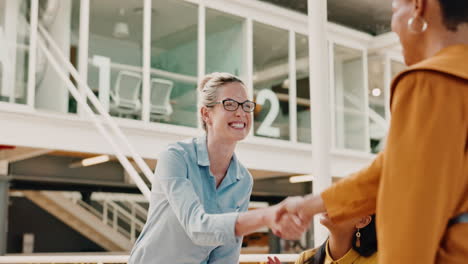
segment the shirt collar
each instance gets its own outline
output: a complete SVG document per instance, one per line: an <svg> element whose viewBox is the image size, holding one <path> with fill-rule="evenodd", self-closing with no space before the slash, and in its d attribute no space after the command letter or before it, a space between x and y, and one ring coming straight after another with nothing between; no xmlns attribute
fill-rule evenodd
<svg viewBox="0 0 468 264"><path fill-rule="evenodd" d="M329 250L329 241L327 241L326 247L326 251L325 264L351 264L355 262L357 258L359 258L360 255L352 248L341 258L337 260L333 260L330 255Z"/></svg>
<svg viewBox="0 0 468 264"><path fill-rule="evenodd" d="M207 148L207 138L206 134L202 136L197 138L196 139L196 146L197 158L197 162L199 166L210 166L210 163ZM234 178L236 181L240 180L240 177L238 160L235 153L233 153L233 157L232 158L228 169L227 174L223 182L226 181L226 184L230 184L230 183L234 182Z"/></svg>
<svg viewBox="0 0 468 264"><path fill-rule="evenodd" d="M199 166L208 166L211 164L210 163L207 150L207 139L205 134L204 136L203 136L196 138L196 146L197 158L197 162Z"/></svg>

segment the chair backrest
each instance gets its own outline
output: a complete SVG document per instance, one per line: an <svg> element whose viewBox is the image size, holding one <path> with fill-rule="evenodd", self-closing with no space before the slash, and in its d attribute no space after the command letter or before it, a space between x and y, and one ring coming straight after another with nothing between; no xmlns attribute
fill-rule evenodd
<svg viewBox="0 0 468 264"><path fill-rule="evenodd" d="M173 87L173 83L172 81L156 78L152 78L151 81L151 111L150 109L151 114L164 115L170 115L172 112L172 107L170 103L170 95Z"/></svg>
<svg viewBox="0 0 468 264"><path fill-rule="evenodd" d="M116 79L115 88L115 94L117 98L118 96L119 102L119 106L128 107L133 107L140 106L140 102L139 97L141 90L142 79L140 74L132 72L126 71L120 71Z"/></svg>

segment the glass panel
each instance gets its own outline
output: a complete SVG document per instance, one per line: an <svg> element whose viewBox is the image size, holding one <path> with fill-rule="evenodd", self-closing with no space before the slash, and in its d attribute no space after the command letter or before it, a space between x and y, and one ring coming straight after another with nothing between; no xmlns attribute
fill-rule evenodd
<svg viewBox="0 0 468 264"><path fill-rule="evenodd" d="M254 85L254 91L258 105L254 115L254 123L255 135L265 137L278 138L287 140L290 138L289 133L289 81L288 54L289 50L288 45L288 31L255 22L253 26L253 51L254 73L253 77Z"/></svg>
<svg viewBox="0 0 468 264"><path fill-rule="evenodd" d="M306 35L296 34L295 38L296 46L296 71L297 103L297 136L298 142L311 143L311 128L310 95L309 83L308 38Z"/></svg>
<svg viewBox="0 0 468 264"><path fill-rule="evenodd" d="M398 73L399 73L407 68L407 67L404 63L398 62L400 61L391 60L391 75L393 79Z"/></svg>
<svg viewBox="0 0 468 264"><path fill-rule="evenodd" d="M153 0L152 3L153 10L151 36L151 120L173 124L193 127L197 127L197 96L196 92L197 82L197 53L198 8L196 5L174 0Z"/></svg>
<svg viewBox="0 0 468 264"><path fill-rule="evenodd" d="M88 84L97 96L101 93L100 98L105 105L109 105L110 113L115 116L137 119L141 119L142 62L143 4L143 0L127 1L102 0L98 1L90 1L89 51Z"/></svg>
<svg viewBox="0 0 468 264"><path fill-rule="evenodd" d="M383 149L383 140L387 132L386 125L386 113L385 109L386 101L387 100L385 90L387 86L384 79L385 61L385 57L377 55L370 55L368 58L368 80L369 84L368 88L369 100L369 110L370 114L369 119L369 130L371 150L372 153L377 153Z"/></svg>
<svg viewBox="0 0 468 264"><path fill-rule="evenodd" d="M366 137L366 126L367 118L365 108L367 107L365 99L366 94L363 77L363 52L358 50L353 49L338 45L334 45L334 77L335 85L334 90L335 96L334 100L335 114L335 147L361 151L368 151L368 140Z"/></svg>
<svg viewBox="0 0 468 264"><path fill-rule="evenodd" d="M2 0L0 3L0 101L24 104L26 103L27 93L29 49L29 15L30 11L29 1L23 0Z"/></svg>
<svg viewBox="0 0 468 264"><path fill-rule="evenodd" d="M210 9L207 9L206 14L206 73L217 72L227 72L240 77L245 80L246 74L242 71L246 68L243 67L245 34L244 33L244 19L231 15Z"/></svg>

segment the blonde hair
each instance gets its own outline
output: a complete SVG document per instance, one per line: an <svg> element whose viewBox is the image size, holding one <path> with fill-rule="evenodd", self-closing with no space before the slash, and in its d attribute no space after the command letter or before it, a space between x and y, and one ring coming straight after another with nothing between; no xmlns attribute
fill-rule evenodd
<svg viewBox="0 0 468 264"><path fill-rule="evenodd" d="M236 82L244 85L243 81L234 75L229 73L221 72L223 73L218 72L214 72L204 76L204 77L199 84L198 88L199 94L199 108L210 105L218 100L219 90L221 88L228 83L232 83ZM205 121L201 118L201 122L204 130L206 131L206 125Z"/></svg>

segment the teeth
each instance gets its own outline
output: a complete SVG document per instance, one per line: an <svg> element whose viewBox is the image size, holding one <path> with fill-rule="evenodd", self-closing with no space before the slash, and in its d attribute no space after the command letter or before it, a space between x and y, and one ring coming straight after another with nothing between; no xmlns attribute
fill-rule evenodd
<svg viewBox="0 0 468 264"><path fill-rule="evenodd" d="M244 128L245 126L245 124L243 123L231 123L231 127L236 128Z"/></svg>

